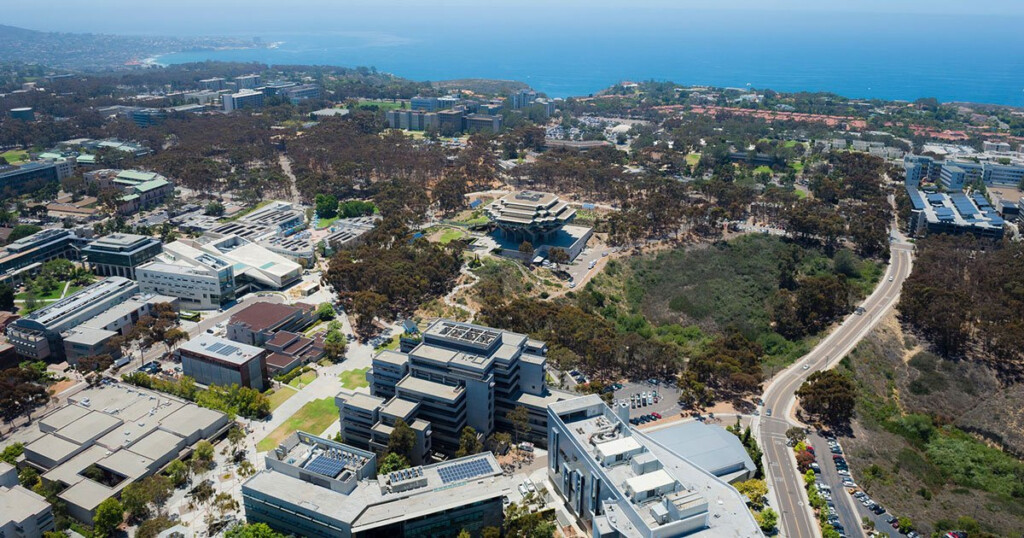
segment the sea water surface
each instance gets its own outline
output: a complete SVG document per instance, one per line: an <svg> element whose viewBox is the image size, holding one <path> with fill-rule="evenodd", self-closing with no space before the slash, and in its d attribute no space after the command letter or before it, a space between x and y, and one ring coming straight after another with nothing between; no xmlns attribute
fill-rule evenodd
<svg viewBox="0 0 1024 538"><path fill-rule="evenodd" d="M621 9L592 14L546 16L546 10L533 7L528 13L491 17L485 9L449 18L406 13L373 20L332 19L312 22L302 31L273 30L253 35L265 42L283 42L278 48L181 52L159 56L158 63L171 64L207 60L255 61L270 64L306 64L368 66L416 80L467 78L511 79L525 82L535 89L557 97L588 95L623 80L667 80L690 85L766 88L782 91L830 91L844 96L911 100L921 97L1024 106L1024 19L1018 16L771 12L743 11Z"/></svg>

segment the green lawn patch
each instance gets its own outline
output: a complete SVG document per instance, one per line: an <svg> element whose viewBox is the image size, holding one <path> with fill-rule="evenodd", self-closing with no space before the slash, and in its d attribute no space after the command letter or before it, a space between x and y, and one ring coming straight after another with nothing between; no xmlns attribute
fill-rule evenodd
<svg viewBox="0 0 1024 538"><path fill-rule="evenodd" d="M688 153L685 158L686 163L690 166L696 165L699 161L701 157L701 153Z"/></svg>
<svg viewBox="0 0 1024 538"><path fill-rule="evenodd" d="M794 189L793 191L796 196L800 199L805 199L808 195L809 194L805 191L800 189Z"/></svg>
<svg viewBox="0 0 1024 538"><path fill-rule="evenodd" d="M324 229L330 226L339 219L339 216L328 218L321 218L318 220L317 229Z"/></svg>
<svg viewBox="0 0 1024 538"><path fill-rule="evenodd" d="M308 371L293 379L287 384L290 386L299 389L307 385L311 382L316 379L317 375L315 371Z"/></svg>
<svg viewBox="0 0 1024 538"><path fill-rule="evenodd" d="M454 240L461 239L468 235L463 231L458 229L445 229L442 233L439 239L439 243L443 245L447 244Z"/></svg>
<svg viewBox="0 0 1024 538"><path fill-rule="evenodd" d="M309 402L257 444L257 450L261 452L272 450L291 434L300 430L309 432L318 435L329 427L339 416L338 411L333 398L329 397Z"/></svg>
<svg viewBox="0 0 1024 538"><path fill-rule="evenodd" d="M266 200L260 202L256 205L250 208L240 211L234 215L227 218L221 219L221 222L227 222L234 221L267 205L271 203L274 200Z"/></svg>
<svg viewBox="0 0 1024 538"><path fill-rule="evenodd" d="M271 413L282 404L298 392L286 386L282 386L271 391L267 395L271 405Z"/></svg>
<svg viewBox="0 0 1024 538"><path fill-rule="evenodd" d="M785 149L786 148L791 148L796 146L797 145L797 141L793 140L787 140L784 144Z"/></svg>
<svg viewBox="0 0 1024 538"><path fill-rule="evenodd" d="M327 322L319 321L304 331L304 336L311 337L318 332L327 329Z"/></svg>
<svg viewBox="0 0 1024 538"><path fill-rule="evenodd" d="M370 108L375 107L382 111L388 111L402 108L402 103L380 100L360 100L357 105L361 108Z"/></svg>
<svg viewBox="0 0 1024 538"><path fill-rule="evenodd" d="M754 169L755 174L759 173L763 173L772 174L772 170L769 166L765 165L761 165Z"/></svg>
<svg viewBox="0 0 1024 538"><path fill-rule="evenodd" d="M366 374L369 368L367 368L348 370L339 374L339 378L342 386L344 388L352 390L363 387L368 387L369 384L366 379Z"/></svg>
<svg viewBox="0 0 1024 538"><path fill-rule="evenodd" d="M29 160L29 155L27 151L23 150L11 150L0 154L9 164L19 164Z"/></svg>
<svg viewBox="0 0 1024 538"><path fill-rule="evenodd" d="M396 335L391 338L387 343L382 345L375 348L375 351L394 350L398 348L400 339L400 336Z"/></svg>
<svg viewBox="0 0 1024 538"><path fill-rule="evenodd" d="M789 166L799 173L800 171L801 173L804 168L804 163L801 161L796 161L792 163L791 162Z"/></svg>

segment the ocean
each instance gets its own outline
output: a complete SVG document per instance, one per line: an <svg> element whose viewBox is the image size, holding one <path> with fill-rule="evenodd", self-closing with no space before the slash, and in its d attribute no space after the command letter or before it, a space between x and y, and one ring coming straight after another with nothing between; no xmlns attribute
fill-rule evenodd
<svg viewBox="0 0 1024 538"><path fill-rule="evenodd" d="M827 91L850 97L912 100L919 98L1024 106L1024 20L1020 16L774 12L694 10L634 9L606 10L573 17L563 14L547 17L543 8L509 17L488 17L484 10L451 18L396 16L379 21L320 20L307 31L272 31L252 35L266 42L282 42L278 48L181 52L159 56L158 63L169 64L208 60L255 61L271 64L306 64L368 66L414 80L482 78L519 80L552 97L585 96L624 80L662 80L683 84L798 91Z"/></svg>

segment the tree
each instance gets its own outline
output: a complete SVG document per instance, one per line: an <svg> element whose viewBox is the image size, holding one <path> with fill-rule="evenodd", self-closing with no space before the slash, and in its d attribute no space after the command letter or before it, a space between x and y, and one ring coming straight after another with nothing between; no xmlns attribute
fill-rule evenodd
<svg viewBox="0 0 1024 538"><path fill-rule="evenodd" d="M264 523L254 523L235 526L225 533L225 538L286 538L283 534L276 532Z"/></svg>
<svg viewBox="0 0 1024 538"><path fill-rule="evenodd" d="M316 213L319 218L324 219L334 218L337 214L338 208L338 199L333 195L317 194L315 197L315 201Z"/></svg>
<svg viewBox="0 0 1024 538"><path fill-rule="evenodd" d="M512 423L515 436L515 442L517 443L521 442L522 438L529 432L529 413L525 406L521 405L517 406L506 414L506 418Z"/></svg>
<svg viewBox="0 0 1024 538"><path fill-rule="evenodd" d="M166 469L166 471L172 483L176 487L180 487L186 484L191 473L190 467L180 460L175 460L170 463Z"/></svg>
<svg viewBox="0 0 1024 538"><path fill-rule="evenodd" d="M13 288L6 284L0 284L0 310L15 311L15 294Z"/></svg>
<svg viewBox="0 0 1024 538"><path fill-rule="evenodd" d="M467 426L463 428L460 436L459 447L455 455L457 458L479 453L483 451L483 446L478 438L476 430L470 426Z"/></svg>
<svg viewBox="0 0 1024 538"><path fill-rule="evenodd" d="M17 442L7 446L0 453L0 461L13 465L16 463L17 458L23 454L24 450L24 444Z"/></svg>
<svg viewBox="0 0 1024 538"><path fill-rule="evenodd" d="M548 257L549 261L557 266L568 262L569 258L568 254L566 250L560 247L555 247L548 250Z"/></svg>
<svg viewBox="0 0 1024 538"><path fill-rule="evenodd" d="M22 238L30 236L42 230L40 226L23 224L15 226L7 240L9 244Z"/></svg>
<svg viewBox="0 0 1024 538"><path fill-rule="evenodd" d="M747 497L751 508L756 511L761 511L764 506L765 499L769 490L764 480L751 479L746 481L738 483L735 486L738 491Z"/></svg>
<svg viewBox="0 0 1024 538"><path fill-rule="evenodd" d="M794 426L786 430L785 434L788 440L794 444L794 445L805 440L806 438L806 433L803 428Z"/></svg>
<svg viewBox="0 0 1024 538"><path fill-rule="evenodd" d="M338 330L334 330L328 332L325 338L324 343L325 356L332 362L338 362L345 354L347 346L347 338Z"/></svg>
<svg viewBox="0 0 1024 538"><path fill-rule="evenodd" d="M913 524L911 518L904 516L898 517L898 529L902 534L906 534L913 530Z"/></svg>
<svg viewBox="0 0 1024 538"><path fill-rule="evenodd" d="M399 454L389 452L381 459L378 468L378 474L383 475L399 470L405 469L410 467L409 461L403 456Z"/></svg>
<svg viewBox="0 0 1024 538"><path fill-rule="evenodd" d="M810 465L815 462L815 458L808 450L801 450L796 453L796 460L798 468L801 472L806 472L810 469Z"/></svg>
<svg viewBox="0 0 1024 538"><path fill-rule="evenodd" d="M462 529L457 536L457 538L472 538L472 536L466 529Z"/></svg>
<svg viewBox="0 0 1024 538"><path fill-rule="evenodd" d="M374 320L379 316L384 316L387 312L386 306L388 303L388 298L384 295L370 291L362 291L355 294L352 300L352 305L349 312L356 317L356 327L361 334L372 334L374 331Z"/></svg>
<svg viewBox="0 0 1024 538"><path fill-rule="evenodd" d="M196 444L192 457L194 464L198 465L201 468L209 468L213 461L215 453L213 445L207 440L203 440Z"/></svg>
<svg viewBox="0 0 1024 538"><path fill-rule="evenodd" d="M124 509L121 503L116 498L112 497L103 501L98 505L93 520L94 520L93 535L101 538L111 536L124 519Z"/></svg>
<svg viewBox="0 0 1024 538"><path fill-rule="evenodd" d="M497 527L489 526L483 528L481 532L482 538L500 538L501 534L501 529Z"/></svg>
<svg viewBox="0 0 1024 538"><path fill-rule="evenodd" d="M149 514L149 504L151 500L142 481L127 485L122 491L120 499L124 510L127 514L130 521L140 521L146 518Z"/></svg>
<svg viewBox="0 0 1024 538"><path fill-rule="evenodd" d="M803 410L827 424L834 426L847 426L853 415L857 394L853 381L834 370L813 372L796 392Z"/></svg>
<svg viewBox="0 0 1024 538"><path fill-rule="evenodd" d="M776 528L778 521L778 514L771 507L767 507L759 513L757 518L761 530L768 533Z"/></svg>
<svg viewBox="0 0 1024 538"><path fill-rule="evenodd" d="M329 321L333 319L336 315L333 305L328 302L324 302L319 305L316 311L316 315L319 320L324 321Z"/></svg>
<svg viewBox="0 0 1024 538"><path fill-rule="evenodd" d="M178 328L174 328L165 332L163 340L166 346L170 349L177 345L180 342L189 340L190 336L188 332Z"/></svg>
<svg viewBox="0 0 1024 538"><path fill-rule="evenodd" d="M204 211L205 215L214 216L218 217L223 216L226 211L224 205L218 201L212 201L206 205Z"/></svg>
<svg viewBox="0 0 1024 538"><path fill-rule="evenodd" d="M388 444L388 452L396 454L403 457L406 461L412 461L416 442L416 434L403 419L398 419L389 437Z"/></svg>
<svg viewBox="0 0 1024 538"><path fill-rule="evenodd" d="M518 246L518 251L522 254L523 262L527 264L531 262L533 257L534 250L534 246L528 241L524 241Z"/></svg>

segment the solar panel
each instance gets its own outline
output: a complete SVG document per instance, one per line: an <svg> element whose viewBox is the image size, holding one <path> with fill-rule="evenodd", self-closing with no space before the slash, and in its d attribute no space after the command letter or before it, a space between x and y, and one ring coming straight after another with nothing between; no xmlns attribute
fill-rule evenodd
<svg viewBox="0 0 1024 538"><path fill-rule="evenodd" d="M480 458L438 468L438 472L444 484L453 482L468 480L476 477L489 475L494 472L489 461L484 458Z"/></svg>
<svg viewBox="0 0 1024 538"><path fill-rule="evenodd" d="M209 346L208 350L215 353L225 346L226 345L221 342L215 342Z"/></svg>
<svg viewBox="0 0 1024 538"><path fill-rule="evenodd" d="M339 475L345 466L345 462L341 460L320 455L316 457L305 466L305 470L333 478Z"/></svg>

